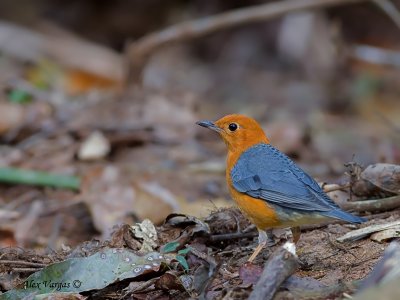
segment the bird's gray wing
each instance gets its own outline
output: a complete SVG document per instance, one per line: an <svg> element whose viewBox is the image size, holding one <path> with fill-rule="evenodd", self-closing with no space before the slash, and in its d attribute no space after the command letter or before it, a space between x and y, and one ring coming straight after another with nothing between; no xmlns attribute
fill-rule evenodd
<svg viewBox="0 0 400 300"><path fill-rule="evenodd" d="M245 151L240 157L231 171L231 177L234 188L238 191L259 199L261 199L279 206L286 208L303 211L310 211L328 212L339 208L322 190L316 182L285 155L275 148L267 144L258 144Z"/></svg>

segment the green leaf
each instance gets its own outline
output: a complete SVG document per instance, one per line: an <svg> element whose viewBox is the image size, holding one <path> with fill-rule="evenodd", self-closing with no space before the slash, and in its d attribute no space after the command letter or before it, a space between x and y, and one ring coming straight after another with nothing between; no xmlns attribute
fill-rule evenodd
<svg viewBox="0 0 400 300"><path fill-rule="evenodd" d="M184 259L186 258L180 255L177 255L176 258L177 261L181 264L183 268L187 271L189 270L189 266L186 259Z"/></svg>
<svg viewBox="0 0 400 300"><path fill-rule="evenodd" d="M162 251L163 253L167 253L176 251L176 250L180 244L179 242L170 242L163 246Z"/></svg>
<svg viewBox="0 0 400 300"><path fill-rule="evenodd" d="M70 189L75 190L79 190L80 186L80 178L73 176L61 175L45 172L35 171L13 168L0 168L0 182L6 183L17 184L24 184L31 185L52 187Z"/></svg>
<svg viewBox="0 0 400 300"><path fill-rule="evenodd" d="M25 104L30 102L32 97L31 96L31 95L24 91L19 89L12 89L8 95L9 101L13 103L20 104Z"/></svg>
<svg viewBox="0 0 400 300"><path fill-rule="evenodd" d="M67 293L76 293L103 288L118 281L129 278L133 278L154 271L158 271L162 263L167 263L167 259L161 254L157 252L150 252L143 256L139 256L132 252L125 249L114 248L105 250L88 257L71 258L61 262L50 265L40 271L33 274L27 278L21 289L15 289L0 295L0 300L4 300L21 299L25 297L30 298L37 295L51 294L56 292Z"/></svg>
<svg viewBox="0 0 400 300"><path fill-rule="evenodd" d="M178 251L178 254L183 255L188 254L186 253L190 252L190 249L188 248L184 248L186 249L182 249Z"/></svg>

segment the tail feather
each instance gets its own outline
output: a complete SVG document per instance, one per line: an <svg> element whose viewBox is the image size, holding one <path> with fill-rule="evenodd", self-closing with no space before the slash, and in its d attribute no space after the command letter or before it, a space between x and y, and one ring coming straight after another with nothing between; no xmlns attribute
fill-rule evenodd
<svg viewBox="0 0 400 300"><path fill-rule="evenodd" d="M352 223L362 223L368 220L366 219L341 210L334 210L327 213L327 216L345 221Z"/></svg>

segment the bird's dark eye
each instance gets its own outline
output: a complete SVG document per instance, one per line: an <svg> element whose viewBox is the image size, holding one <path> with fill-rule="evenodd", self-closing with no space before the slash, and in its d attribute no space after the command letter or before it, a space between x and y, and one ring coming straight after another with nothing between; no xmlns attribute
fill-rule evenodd
<svg viewBox="0 0 400 300"><path fill-rule="evenodd" d="M230 123L228 127L229 130L233 132L234 131L238 128L238 125L235 123Z"/></svg>

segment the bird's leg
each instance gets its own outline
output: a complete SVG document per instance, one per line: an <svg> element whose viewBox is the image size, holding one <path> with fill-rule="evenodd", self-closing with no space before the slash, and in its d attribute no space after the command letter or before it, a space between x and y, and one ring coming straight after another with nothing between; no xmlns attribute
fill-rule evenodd
<svg viewBox="0 0 400 300"><path fill-rule="evenodd" d="M296 244L300 238L301 232L300 227L296 226L298 227L292 227L291 230L293 238L293 242Z"/></svg>
<svg viewBox="0 0 400 300"><path fill-rule="evenodd" d="M266 245L270 247L271 247L277 244L278 243L274 240L273 229L269 229L265 231L266 235Z"/></svg>
<svg viewBox="0 0 400 300"><path fill-rule="evenodd" d="M271 246L275 244L275 243L272 237L272 230L265 231L260 229L258 229L259 234L258 238L258 242L259 242L253 253L248 260L248 262L252 262L257 256L263 248L267 245Z"/></svg>

